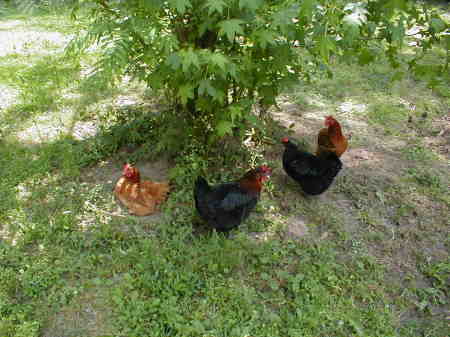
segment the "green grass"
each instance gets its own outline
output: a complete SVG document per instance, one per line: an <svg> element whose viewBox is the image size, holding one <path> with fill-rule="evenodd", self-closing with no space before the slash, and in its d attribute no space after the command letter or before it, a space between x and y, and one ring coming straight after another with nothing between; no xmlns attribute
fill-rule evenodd
<svg viewBox="0 0 450 337"><path fill-rule="evenodd" d="M281 167L279 137L289 132L277 122L270 122L263 137L254 137L255 145L246 150L236 149L231 140L224 141L223 150L206 149L194 142L186 152L169 161L173 189L159 219L140 219L117 213L117 205L112 196L112 173L117 173L123 161L151 162L158 159L158 120L145 104L153 94L133 82L123 83L112 89L104 78L86 78L80 74L95 63L95 52L80 58L63 57L62 51L49 44L44 46L55 53L11 54L0 58L0 82L19 91L15 103L1 111L0 171L0 336L130 336L424 336L447 337L449 253L448 216L450 204L447 182L449 177L444 156L431 140L438 140L448 98L442 88L430 89L411 73L392 85L389 80L392 73L383 60L369 68L336 63L334 79L318 78L307 87L302 83L291 95L302 113L329 112L345 122L344 131L353 133L349 152L343 156L345 168L328 192L317 198L303 196L291 180L286 181ZM251 164L268 163L275 170L253 215L230 239L213 233L198 234L192 224L195 217L192 200L192 184L197 174L206 175L211 183L235 179ZM101 121L98 136L80 141L64 131L55 138L28 143L21 140L19 134L33 125L42 123L41 116L47 124L70 126L79 121ZM58 15L20 16L13 14L6 19L24 20L20 28L69 33L75 28ZM303 219L308 232L304 239L287 233L295 218ZM306 136L311 140L322 122L295 115L299 124L312 125ZM341 113L340 105L348 101L366 106L365 110ZM128 107L118 106L115 99L132 96L139 104ZM366 150L369 158L363 161L351 151ZM124 145L138 148L133 154L123 151ZM266 235L266 239L252 239L252 232ZM209 151L211 162L201 160L204 151Z"/></svg>
<svg viewBox="0 0 450 337"><path fill-rule="evenodd" d="M318 247L303 247L293 243L285 245L275 241L261 245L250 242L244 238L237 240L225 240L214 237L185 244L173 239L163 246L152 240L142 242L143 247L136 247L125 257L134 265L122 277L120 284L114 289L113 299L118 309L118 317L124 335L135 336L146 335L148 327L156 335L186 335L191 336L206 335L247 335L270 336L301 335L308 336L362 333L369 335L392 335L389 312L379 300L380 293L367 294L363 289L380 281L377 266L369 259L360 258L347 265L338 264L335 250L325 245ZM368 271L374 277L366 280L360 276ZM381 308L381 314L372 314L374 308ZM358 322L363 316L365 323Z"/></svg>

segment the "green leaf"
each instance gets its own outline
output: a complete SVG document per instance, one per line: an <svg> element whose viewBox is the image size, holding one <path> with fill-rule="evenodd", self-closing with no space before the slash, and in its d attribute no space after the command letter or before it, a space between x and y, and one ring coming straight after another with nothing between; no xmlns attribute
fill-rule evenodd
<svg viewBox="0 0 450 337"><path fill-rule="evenodd" d="M226 72L226 67L227 63L229 63L228 59L223 55L219 53L213 53L210 58L211 62L219 67L222 71Z"/></svg>
<svg viewBox="0 0 450 337"><path fill-rule="evenodd" d="M352 319L353 318L349 318L349 325L353 327L356 332L357 335L361 336L366 335L366 333L362 327L357 321Z"/></svg>
<svg viewBox="0 0 450 337"><path fill-rule="evenodd" d="M300 16L306 18L309 22L312 18L313 12L316 6L317 2L317 0L305 0L301 2L300 11Z"/></svg>
<svg viewBox="0 0 450 337"><path fill-rule="evenodd" d="M322 57L325 63L328 63L331 51L335 50L335 46L333 42L330 40L328 36L323 36L318 42L318 47L319 53Z"/></svg>
<svg viewBox="0 0 450 337"><path fill-rule="evenodd" d="M256 127L262 129L263 126L262 125L261 121L258 117L253 114L246 114L245 119L250 122L253 127Z"/></svg>
<svg viewBox="0 0 450 337"><path fill-rule="evenodd" d="M178 94L180 98L183 105L184 105L187 103L188 99L192 99L194 96L194 90L193 86L189 84L181 85L178 91Z"/></svg>
<svg viewBox="0 0 450 337"><path fill-rule="evenodd" d="M208 14L210 15L216 12L220 14L222 14L225 7L228 7L226 3L222 0L208 0L205 6L206 7L208 8Z"/></svg>
<svg viewBox="0 0 450 337"><path fill-rule="evenodd" d="M447 24L441 19L437 17L431 19L430 24L431 27L434 32L437 33L444 31L447 27Z"/></svg>
<svg viewBox="0 0 450 337"><path fill-rule="evenodd" d="M197 54L193 50L191 47L189 50L180 52L181 56L183 70L184 74L188 72L191 65L195 66L196 68L200 69L200 62Z"/></svg>
<svg viewBox="0 0 450 337"><path fill-rule="evenodd" d="M179 53L172 53L166 60L166 64L168 64L173 70L177 70L180 66L181 64L181 60L178 54Z"/></svg>
<svg viewBox="0 0 450 337"><path fill-rule="evenodd" d="M277 90L275 87L271 86L264 86L258 89L258 91L259 95L262 97L262 101L264 104L271 105L275 103L275 99L277 94Z"/></svg>
<svg viewBox="0 0 450 337"><path fill-rule="evenodd" d="M225 121L223 120L218 123L216 128L217 134L221 137L222 137L227 134L231 134L232 133L233 123L229 121Z"/></svg>
<svg viewBox="0 0 450 337"><path fill-rule="evenodd" d="M398 81L402 80L405 74L403 71L397 71L392 75L391 79L394 83L394 81Z"/></svg>
<svg viewBox="0 0 450 337"><path fill-rule="evenodd" d="M269 45L275 44L275 42L276 36L274 32L267 30L262 30L255 32L254 36L255 42L256 42L264 49Z"/></svg>
<svg viewBox="0 0 450 337"><path fill-rule="evenodd" d="M231 120L234 124L234 122L236 118L239 119L241 118L243 114L243 110L241 106L234 105L229 107L229 114L231 118Z"/></svg>
<svg viewBox="0 0 450 337"><path fill-rule="evenodd" d="M146 79L147 82L151 88L156 90L160 89L163 85L164 81L164 77L158 72L154 72L150 74Z"/></svg>
<svg viewBox="0 0 450 337"><path fill-rule="evenodd" d="M407 8L405 0L387 0L383 7L390 17L391 16L395 13L397 9L404 10L408 9Z"/></svg>
<svg viewBox="0 0 450 337"><path fill-rule="evenodd" d="M265 1L261 0L239 0L239 8L242 9L246 8L252 10L252 11L256 11L263 3Z"/></svg>
<svg viewBox="0 0 450 337"><path fill-rule="evenodd" d="M220 34L222 35L226 35L229 41L233 42L236 34L244 34L244 32L241 26L244 22L243 20L235 19L229 19L231 20L221 21L219 24L220 30Z"/></svg>
<svg viewBox="0 0 450 337"><path fill-rule="evenodd" d="M450 50L450 35L446 35L444 39L444 44L446 48Z"/></svg>
<svg viewBox="0 0 450 337"><path fill-rule="evenodd" d="M238 77L237 68L238 68L235 63L229 63L227 67L227 72L232 78L236 79Z"/></svg>
<svg viewBox="0 0 450 337"><path fill-rule="evenodd" d="M144 8L152 10L159 9L161 8L164 2L159 0L150 0L146 1L142 1ZM82 1L79 2L87 2L84 0Z"/></svg>
<svg viewBox="0 0 450 337"><path fill-rule="evenodd" d="M373 52L369 49L365 48L366 49L362 49L359 55L358 59L358 63L361 65L366 65L374 61L376 57Z"/></svg>
<svg viewBox="0 0 450 337"><path fill-rule="evenodd" d="M345 41L350 44L351 44L359 37L360 33L360 29L358 25L352 25L346 25L344 31L344 41Z"/></svg>
<svg viewBox="0 0 450 337"><path fill-rule="evenodd" d="M199 86L198 91L200 95L204 95L206 93L210 96L215 100L220 102L221 101L222 101L225 96L222 92L218 90L212 85L211 80L207 79L202 79L200 82Z"/></svg>
<svg viewBox="0 0 450 337"><path fill-rule="evenodd" d="M180 14L184 14L187 8L193 7L189 0L169 0L169 4L177 10Z"/></svg>
<svg viewBox="0 0 450 337"><path fill-rule="evenodd" d="M292 25L295 23L292 21L298 17L298 5L296 4L288 8L285 8L276 12L272 15L273 25L273 26L277 27L280 26L282 27L288 25Z"/></svg>
<svg viewBox="0 0 450 337"><path fill-rule="evenodd" d="M260 276L261 276L261 279L266 280L271 280L271 276L267 273L266 272L262 272Z"/></svg>

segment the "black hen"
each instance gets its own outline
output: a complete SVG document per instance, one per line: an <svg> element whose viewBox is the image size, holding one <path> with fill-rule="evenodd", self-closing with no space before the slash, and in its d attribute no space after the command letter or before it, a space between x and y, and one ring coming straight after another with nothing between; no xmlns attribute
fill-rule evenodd
<svg viewBox="0 0 450 337"><path fill-rule="evenodd" d="M283 167L286 173L292 178L299 183L302 189L306 194L313 195L317 195L322 193L327 190L342 167L342 163L336 154L332 152L327 152L323 153L319 156L314 155L300 149L286 137L281 140L285 148L283 155Z"/></svg>
<svg viewBox="0 0 450 337"><path fill-rule="evenodd" d="M266 166L262 166L255 169L248 171L239 181L221 184L216 186L210 186L203 177L198 177L194 189L195 206L202 219L206 221L208 225L220 232L227 232L241 224L245 220L256 205L259 198L263 182L268 179L271 172L270 168Z"/></svg>

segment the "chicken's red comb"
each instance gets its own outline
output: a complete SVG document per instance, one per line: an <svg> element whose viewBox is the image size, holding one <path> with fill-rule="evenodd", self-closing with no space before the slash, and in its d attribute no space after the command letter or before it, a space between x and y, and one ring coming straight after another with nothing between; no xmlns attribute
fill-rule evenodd
<svg viewBox="0 0 450 337"><path fill-rule="evenodd" d="M266 165L264 165L260 166L257 170L258 170L263 173L269 173L273 170L271 168Z"/></svg>
<svg viewBox="0 0 450 337"><path fill-rule="evenodd" d="M124 176L127 172L130 172L128 171L134 167L131 164L127 163L125 163L123 167L123 172Z"/></svg>
<svg viewBox="0 0 450 337"><path fill-rule="evenodd" d="M283 137L281 140L282 143L288 143L289 141L288 137Z"/></svg>
<svg viewBox="0 0 450 337"><path fill-rule="evenodd" d="M333 116L330 115L325 117L325 124L326 126L330 126L338 122L336 120Z"/></svg>

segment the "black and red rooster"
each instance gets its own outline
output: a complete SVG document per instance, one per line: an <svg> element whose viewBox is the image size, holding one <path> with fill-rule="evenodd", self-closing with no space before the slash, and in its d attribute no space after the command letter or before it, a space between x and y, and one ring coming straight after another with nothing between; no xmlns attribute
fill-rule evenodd
<svg viewBox="0 0 450 337"><path fill-rule="evenodd" d="M198 177L194 189L195 206L200 216L209 226L214 228L219 232L227 232L237 227L247 218L258 202L263 183L268 179L271 173L271 169L264 165L247 172L239 181L226 183L211 187L203 177Z"/></svg>

